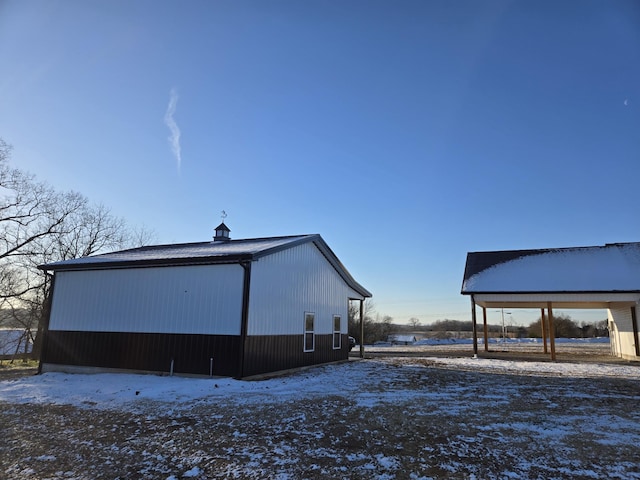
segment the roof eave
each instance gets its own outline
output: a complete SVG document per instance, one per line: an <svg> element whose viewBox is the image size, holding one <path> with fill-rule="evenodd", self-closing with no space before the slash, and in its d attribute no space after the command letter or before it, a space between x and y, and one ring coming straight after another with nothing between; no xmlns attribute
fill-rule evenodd
<svg viewBox="0 0 640 480"><path fill-rule="evenodd" d="M469 291L462 290L461 295L547 295L570 294L604 294L627 293L640 293L640 289L626 289L624 290L564 290L542 291Z"/></svg>
<svg viewBox="0 0 640 480"><path fill-rule="evenodd" d="M143 260L129 260L102 262L98 262L71 264L62 264L56 265L55 263L39 265L37 268L44 271L63 271L96 270L131 268L157 267L189 265L200 265L233 264L254 260L254 255L250 254L240 254L238 255L210 256L211 257L193 257Z"/></svg>
<svg viewBox="0 0 640 480"><path fill-rule="evenodd" d="M327 244L320 235L314 235L310 241L313 241L317 247L329 262L340 275L348 286L352 288L356 292L366 298L372 298L372 293L370 292L356 281L351 275L346 268Z"/></svg>

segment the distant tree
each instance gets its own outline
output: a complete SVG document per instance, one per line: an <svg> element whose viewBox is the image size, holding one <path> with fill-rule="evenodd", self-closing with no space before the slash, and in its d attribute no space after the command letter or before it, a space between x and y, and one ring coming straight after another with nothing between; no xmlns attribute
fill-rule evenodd
<svg viewBox="0 0 640 480"><path fill-rule="evenodd" d="M559 315L557 318L555 315L553 321L555 330L556 338L577 338L581 336L581 330L578 324L567 315Z"/></svg>
<svg viewBox="0 0 640 480"><path fill-rule="evenodd" d="M381 316L375 312L375 307L372 301L366 300L364 303L364 315L363 319L364 333L364 339L360 339L359 308L359 304L352 302L349 307L349 335L354 337L358 342L363 341L364 344L371 344L377 341L382 341L386 340L388 335L393 331L393 318L387 315Z"/></svg>
<svg viewBox="0 0 640 480"><path fill-rule="evenodd" d="M473 331L473 326L471 321L465 321L445 319L443 320L437 320L432 326L433 331L459 332L464 331Z"/></svg>
<svg viewBox="0 0 640 480"><path fill-rule="evenodd" d="M414 329L420 326L421 322L418 318L414 317L411 317L409 320L409 325Z"/></svg>
<svg viewBox="0 0 640 480"><path fill-rule="evenodd" d="M609 337L609 323L608 319L604 319L600 321L599 321L594 324L595 328L594 334L598 337Z"/></svg>
<svg viewBox="0 0 640 480"><path fill-rule="evenodd" d="M541 318L540 316L537 320L529 324L527 328L527 333L528 337L533 338L542 338L542 329Z"/></svg>
<svg viewBox="0 0 640 480"><path fill-rule="evenodd" d="M520 325L518 326L517 326L515 331L516 337L517 338L522 338L527 336L527 328L524 326Z"/></svg>
<svg viewBox="0 0 640 480"><path fill-rule="evenodd" d="M569 315L563 314L553 314L553 322L555 334L555 338L576 338L581 337L582 331L580 327ZM538 318L535 322L531 323L528 328L528 336L534 338L538 338L542 337L542 331L541 318Z"/></svg>
<svg viewBox="0 0 640 480"><path fill-rule="evenodd" d="M350 302L348 312L348 329L349 335L355 338L358 343L362 342L360 328L360 307L359 302ZM365 338L364 343L371 343L366 340L371 337L372 325L374 323L375 309L375 303L370 299L365 299L363 306L363 322Z"/></svg>
<svg viewBox="0 0 640 480"><path fill-rule="evenodd" d="M391 316L385 315L379 323L379 339L385 341L387 340L388 336L392 333L393 329L392 325L393 319Z"/></svg>
<svg viewBox="0 0 640 480"><path fill-rule="evenodd" d="M608 328L608 320L607 319L592 323L582 321L580 327L581 333L582 338L600 337L605 337L609 335Z"/></svg>

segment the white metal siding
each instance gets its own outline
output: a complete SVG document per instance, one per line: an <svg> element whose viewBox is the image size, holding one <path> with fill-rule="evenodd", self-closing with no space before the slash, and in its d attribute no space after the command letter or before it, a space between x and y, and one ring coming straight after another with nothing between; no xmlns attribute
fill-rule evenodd
<svg viewBox="0 0 640 480"><path fill-rule="evenodd" d="M49 330L168 333L187 333L233 335L240 335L243 283L243 268L238 265L217 265L213 266L186 266L89 271L56 272L56 278Z"/></svg>
<svg viewBox="0 0 640 480"><path fill-rule="evenodd" d="M610 332L612 349L612 353L618 356L627 358L630 357L636 357L635 350L635 342L632 321L631 311L629 306L624 306L616 308L612 306L609 310L609 319L610 327ZM638 318L637 306L636 309L636 317Z"/></svg>
<svg viewBox="0 0 640 480"><path fill-rule="evenodd" d="M315 312L315 334L333 334L333 315L341 315L341 333L347 333L348 298L354 295L352 291L313 243L307 243L267 256L252 264L248 335L271 335L304 334L304 312Z"/></svg>

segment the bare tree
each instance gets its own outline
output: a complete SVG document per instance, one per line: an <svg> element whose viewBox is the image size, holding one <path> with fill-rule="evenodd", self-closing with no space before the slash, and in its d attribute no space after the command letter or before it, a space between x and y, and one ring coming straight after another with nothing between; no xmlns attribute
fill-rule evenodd
<svg viewBox="0 0 640 480"><path fill-rule="evenodd" d="M409 325L414 329L421 325L421 321L417 318L415 317L411 317L409 320Z"/></svg>
<svg viewBox="0 0 640 480"><path fill-rule="evenodd" d="M33 274L24 271L24 266L28 261L39 253L39 242L48 237L68 233L69 227L67 220L76 211L86 205L86 199L75 192L59 194L46 184L39 182L31 175L9 166L8 162L10 147L0 138L0 308L9 300L27 295L38 287L33 282Z"/></svg>
<svg viewBox="0 0 640 480"><path fill-rule="evenodd" d="M41 331L46 317L51 283L48 274L36 268L41 264L81 257L121 248L137 246L148 243L154 235L145 228L129 229L123 219L115 216L103 205L91 205L85 196L75 192L59 193L45 183L37 181L34 176L8 165L10 147L0 139L0 308L9 309L21 315L11 317L23 319L24 329ZM33 352L39 353L37 344Z"/></svg>
<svg viewBox="0 0 640 480"><path fill-rule="evenodd" d="M362 341L366 344L370 344L379 341L385 341L393 329L393 317L386 315L382 316L376 312L375 305L371 299L364 300L363 324L364 332L364 339L360 339L359 308L359 304L355 302L350 303L349 308L349 335L353 336L358 342Z"/></svg>
<svg viewBox="0 0 640 480"><path fill-rule="evenodd" d="M555 335L555 338L576 338L581 336L582 331L579 326L569 315L563 314L554 314L553 319L553 323ZM539 317L536 321L531 323L527 328L529 337L542 337L542 331L541 318Z"/></svg>
<svg viewBox="0 0 640 480"><path fill-rule="evenodd" d="M348 312L348 327L349 335L357 339L358 342L362 342L360 328L360 311L359 302L350 302ZM365 341L367 340L372 329L372 325L374 321L373 317L375 316L375 303L370 299L365 299L363 306L363 322Z"/></svg>

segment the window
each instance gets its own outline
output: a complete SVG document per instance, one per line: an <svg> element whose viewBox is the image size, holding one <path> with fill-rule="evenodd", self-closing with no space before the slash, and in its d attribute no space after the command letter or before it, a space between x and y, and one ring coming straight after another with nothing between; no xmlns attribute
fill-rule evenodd
<svg viewBox="0 0 640 480"><path fill-rule="evenodd" d="M341 349L341 317L338 315L333 315L333 349Z"/></svg>
<svg viewBox="0 0 640 480"><path fill-rule="evenodd" d="M304 332L304 351L309 352L314 350L315 335L314 334L314 326L315 314L313 313L307 312L305 313Z"/></svg>

